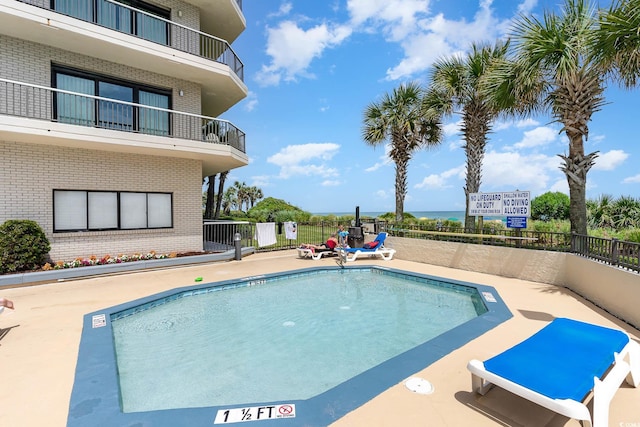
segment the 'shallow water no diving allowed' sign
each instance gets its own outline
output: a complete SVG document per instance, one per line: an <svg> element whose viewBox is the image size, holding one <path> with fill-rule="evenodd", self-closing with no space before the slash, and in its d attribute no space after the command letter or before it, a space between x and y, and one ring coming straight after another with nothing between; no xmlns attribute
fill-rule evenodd
<svg viewBox="0 0 640 427"><path fill-rule="evenodd" d="M469 216L496 216L519 217L530 217L531 211L530 191L517 191L506 192L484 193L469 193Z"/></svg>

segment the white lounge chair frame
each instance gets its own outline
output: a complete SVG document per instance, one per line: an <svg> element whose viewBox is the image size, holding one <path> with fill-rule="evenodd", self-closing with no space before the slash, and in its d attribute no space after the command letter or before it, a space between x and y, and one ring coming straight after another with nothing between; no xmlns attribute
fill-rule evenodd
<svg viewBox="0 0 640 427"><path fill-rule="evenodd" d="M311 258L314 260L319 260L323 257L337 254L336 250L319 250L315 251L311 249L303 248L297 248L299 258Z"/></svg>
<svg viewBox="0 0 640 427"><path fill-rule="evenodd" d="M585 397L585 401L581 402L571 399L553 399L529 389L486 370L482 361L472 359L467 366L472 375L472 390L483 395L494 385L498 386L517 395L555 412L570 418L580 420L584 427L608 427L609 408L612 398L624 380L634 387L640 386L640 345L629 338L628 344L621 350L620 354L614 353L615 361L601 381L598 377L593 378L594 384L591 395L593 396L593 418L585 402L590 396Z"/></svg>
<svg viewBox="0 0 640 427"><path fill-rule="evenodd" d="M374 250L359 250L347 252L345 251L344 259L348 262L354 262L358 257L365 256L370 256L368 257L378 256L387 261L392 259L395 253L395 249L382 247L383 248L377 248Z"/></svg>

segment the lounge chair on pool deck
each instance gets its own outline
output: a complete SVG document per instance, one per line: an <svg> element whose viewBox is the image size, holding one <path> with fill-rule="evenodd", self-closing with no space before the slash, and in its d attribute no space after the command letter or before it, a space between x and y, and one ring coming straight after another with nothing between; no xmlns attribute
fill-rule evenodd
<svg viewBox="0 0 640 427"><path fill-rule="evenodd" d="M640 383L640 345L622 331L564 318L557 318L531 337L487 361L470 360L468 367L472 374L472 386L474 391L484 395L491 386L495 385L567 417L580 420L585 427L608 427L609 404L624 379L636 388ZM593 393L593 417L584 401Z"/></svg>
<svg viewBox="0 0 640 427"><path fill-rule="evenodd" d="M333 256L339 253L334 249L315 249L298 247L297 249L299 258L305 258L309 257L315 260L319 260L323 257L327 256Z"/></svg>
<svg viewBox="0 0 640 427"><path fill-rule="evenodd" d="M384 243L388 234L385 232L380 232L372 242L364 244L362 248L351 248L339 249L340 251L344 251L346 261L350 262L356 260L360 255L375 256L379 256L384 260L391 260L396 252L394 249L384 247Z"/></svg>

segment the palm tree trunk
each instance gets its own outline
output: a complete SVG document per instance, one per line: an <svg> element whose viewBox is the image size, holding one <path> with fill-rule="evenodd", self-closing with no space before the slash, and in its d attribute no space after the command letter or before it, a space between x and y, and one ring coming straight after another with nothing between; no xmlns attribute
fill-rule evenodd
<svg viewBox="0 0 640 427"><path fill-rule="evenodd" d="M464 147L466 155L466 180L464 189L466 210L465 211L465 230L468 232L474 232L476 227L475 222L475 217L469 215L469 194L479 192L481 183L482 173L482 167L487 139L487 135L490 131L490 116L480 108L471 104L468 109L465 107L463 135L466 142Z"/></svg>
<svg viewBox="0 0 640 427"><path fill-rule="evenodd" d="M214 190L215 184L215 180L216 174L208 176L208 182L207 195L205 211L204 216L205 219L214 219L214 206L215 194Z"/></svg>
<svg viewBox="0 0 640 427"><path fill-rule="evenodd" d="M396 222L403 222L404 216L403 214L404 210L404 200L406 195L407 189L407 168L408 160L403 160L396 162L396 178L395 193L396 197L395 212Z"/></svg>
<svg viewBox="0 0 640 427"><path fill-rule="evenodd" d="M214 219L219 219L221 210L221 206L224 192L224 186L229 170L224 172L220 173L218 191L216 199L216 204L215 208Z"/></svg>
<svg viewBox="0 0 640 427"><path fill-rule="evenodd" d="M591 153L585 156L584 151L583 137L581 133L575 132L566 132L570 140L568 156L558 155L564 160L564 164L561 168L566 175L570 194L570 204L569 213L571 225L571 231L583 235L588 235L587 222L586 197L586 179L589 169L593 166L595 158L598 156L597 152Z"/></svg>

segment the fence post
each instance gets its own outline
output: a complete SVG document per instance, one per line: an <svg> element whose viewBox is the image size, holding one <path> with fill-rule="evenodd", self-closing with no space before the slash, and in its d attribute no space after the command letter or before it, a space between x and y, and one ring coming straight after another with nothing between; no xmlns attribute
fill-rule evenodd
<svg viewBox="0 0 640 427"><path fill-rule="evenodd" d="M611 245L611 265L618 265L619 258L618 245L618 239L616 238L612 238Z"/></svg>

